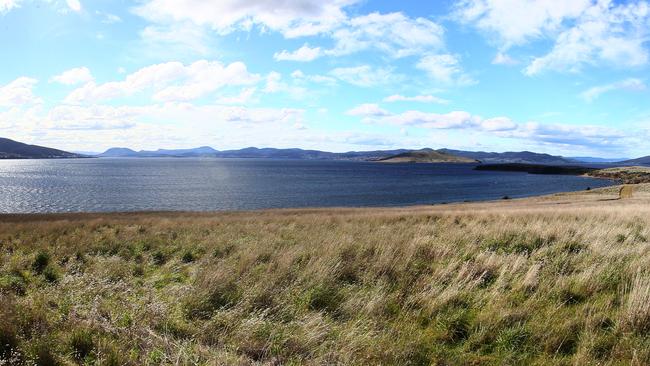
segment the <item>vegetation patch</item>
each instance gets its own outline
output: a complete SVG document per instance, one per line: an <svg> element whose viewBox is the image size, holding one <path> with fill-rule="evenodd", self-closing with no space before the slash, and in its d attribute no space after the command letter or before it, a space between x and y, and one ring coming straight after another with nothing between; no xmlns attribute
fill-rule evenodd
<svg viewBox="0 0 650 366"><path fill-rule="evenodd" d="M609 208L549 206L522 207L521 201L500 201L488 204L449 205L420 208L285 211L208 214L129 214L65 218L36 218L15 222L0 222L0 364L58 365L275 364L298 365L305 364L464 365L650 364L650 278L646 267L650 260L646 237L650 222L650 207L629 201L606 201Z"/></svg>

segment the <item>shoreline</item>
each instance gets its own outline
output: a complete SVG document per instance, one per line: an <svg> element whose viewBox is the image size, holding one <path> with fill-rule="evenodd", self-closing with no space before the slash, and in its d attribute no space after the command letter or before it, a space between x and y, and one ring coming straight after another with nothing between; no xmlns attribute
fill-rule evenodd
<svg viewBox="0 0 650 366"><path fill-rule="evenodd" d="M78 221L102 219L155 218L204 218L242 216L290 215L317 214L326 213L348 215L363 213L381 212L388 213L392 212L403 213L411 212L415 213L433 209L448 209L469 208L473 206L501 206L505 204L521 204L547 202L566 197L574 196L578 197L582 194L597 195L603 192L610 191L613 196L622 185L615 184L610 186L578 191L567 191L531 196L481 200L449 202L426 204L384 206L359 206L353 207L343 206L321 207L297 207L242 210L216 210L212 211L170 210L113 211L71 212L16 213L0 213L0 224L12 222L59 221ZM598 179L612 179L599 177ZM591 179L596 177L586 176Z"/></svg>

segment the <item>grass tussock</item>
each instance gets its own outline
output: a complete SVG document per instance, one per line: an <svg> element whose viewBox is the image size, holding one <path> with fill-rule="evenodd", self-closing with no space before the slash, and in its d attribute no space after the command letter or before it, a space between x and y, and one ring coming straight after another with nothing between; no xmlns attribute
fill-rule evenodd
<svg viewBox="0 0 650 366"><path fill-rule="evenodd" d="M406 209L284 211L234 214L150 214L43 217L0 222L0 364L64 365L69 364L123 365L186 364L305 364L493 365L514 364L559 365L650 364L650 247L646 239L650 233L650 206L636 201L616 201L576 205L527 204L513 200L501 203Z"/></svg>

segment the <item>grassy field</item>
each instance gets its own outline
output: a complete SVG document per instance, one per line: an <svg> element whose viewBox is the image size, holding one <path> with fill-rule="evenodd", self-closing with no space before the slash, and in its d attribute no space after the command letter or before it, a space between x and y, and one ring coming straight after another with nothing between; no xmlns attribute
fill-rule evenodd
<svg viewBox="0 0 650 366"><path fill-rule="evenodd" d="M96 215L0 216L0 354L1 364L94 364L109 365L172 364L263 365L334 364L369 365L494 365L513 364L562 365L641 365L650 363L650 194L643 184L631 200L616 200L616 188L522 200L386 209L329 209L207 214L160 213Z"/></svg>

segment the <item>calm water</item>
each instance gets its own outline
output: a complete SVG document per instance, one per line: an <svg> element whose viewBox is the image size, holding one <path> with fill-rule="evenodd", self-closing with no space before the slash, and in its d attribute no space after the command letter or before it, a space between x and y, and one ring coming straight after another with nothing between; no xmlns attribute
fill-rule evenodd
<svg viewBox="0 0 650 366"><path fill-rule="evenodd" d="M237 159L157 159L10 160L0 160L0 212L8 213L29 212L178 210L210 211L215 210L238 210L291 207L356 206L381 206L426 204L457 201L498 199L504 196L520 197L606 186L608 181L572 176L529 175L524 173L482 172L472 170L473 165L435 164L386 164L358 162L264 160Z"/></svg>

